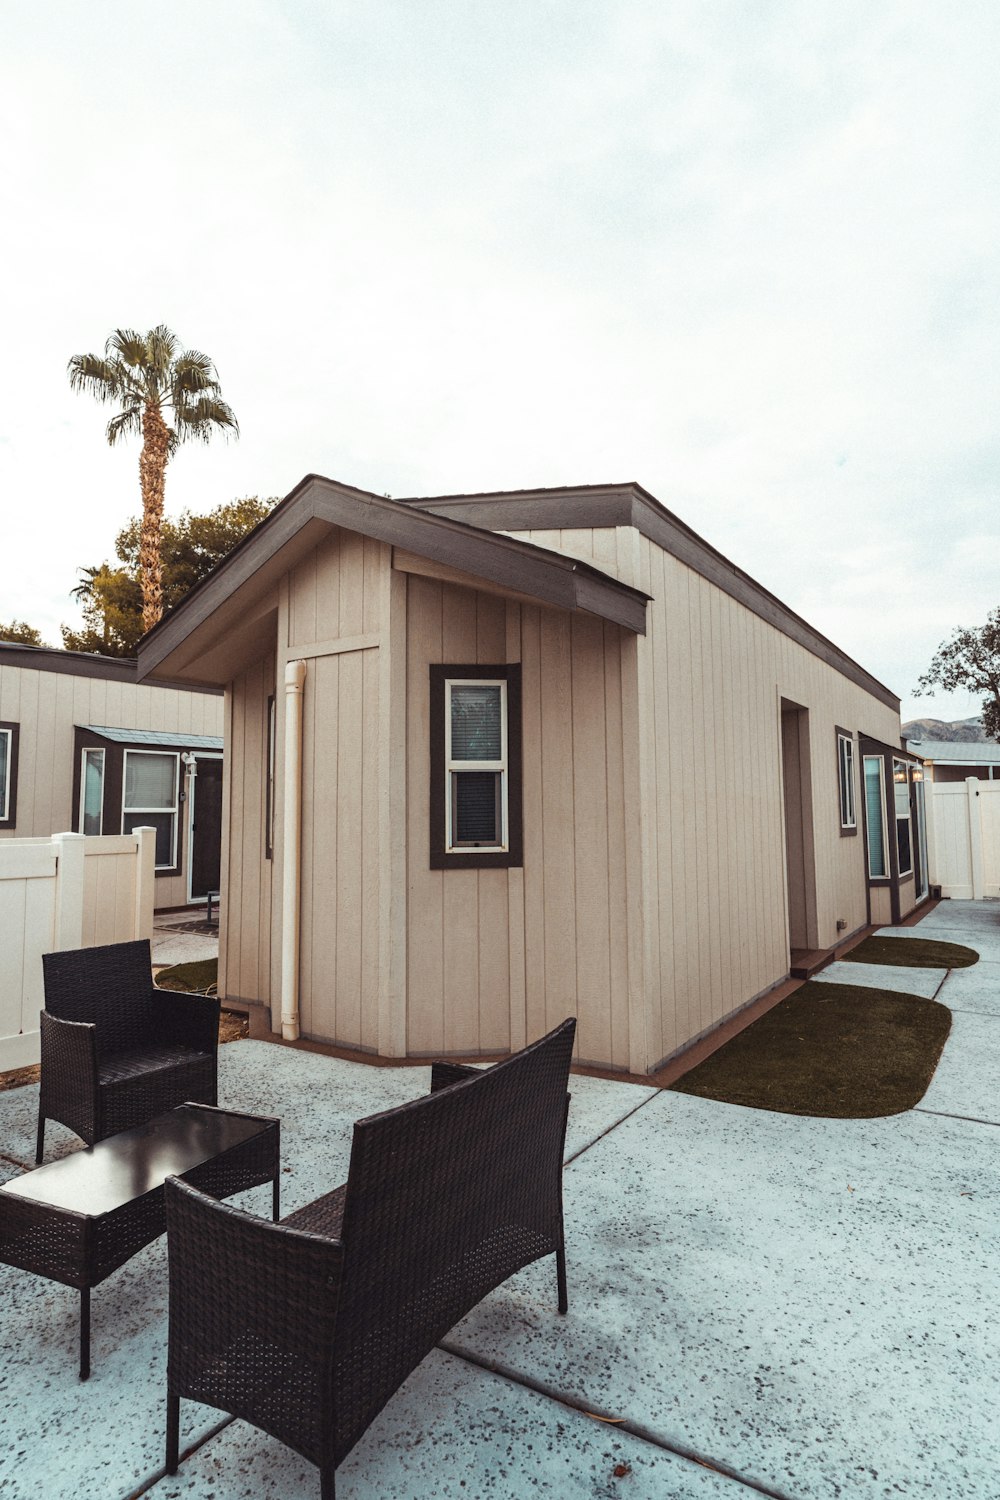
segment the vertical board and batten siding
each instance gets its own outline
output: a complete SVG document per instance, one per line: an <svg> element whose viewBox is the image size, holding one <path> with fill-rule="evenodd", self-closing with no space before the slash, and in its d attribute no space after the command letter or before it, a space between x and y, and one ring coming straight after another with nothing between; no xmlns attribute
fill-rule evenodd
<svg viewBox="0 0 1000 1500"><path fill-rule="evenodd" d="M164 730L176 734L180 743L186 734L222 735L223 701L218 695L16 666L0 659L0 721L16 722L21 727L15 829L0 829L0 838L44 837L71 829L74 820L73 793L75 766L74 726L98 725L126 729ZM174 876L156 876L156 907L184 906L187 901L187 873ZM186 849L187 831L183 805L179 813L179 838Z"/></svg>
<svg viewBox="0 0 1000 1500"><path fill-rule="evenodd" d="M407 581L407 889L408 1021L407 1050L413 1054L502 1052L540 1034L572 1012L578 1017L577 1056L624 1068L629 1067L629 984L625 868L625 822L622 675L623 631L592 618L523 604L411 574ZM429 665L494 665L520 661L522 681L523 807L523 869L431 870L429 866Z"/></svg>
<svg viewBox="0 0 1000 1500"><path fill-rule="evenodd" d="M374 1051L379 1047L380 920L379 759L380 704L379 637L383 576L389 569L389 550L380 543L346 531L336 530L289 574L279 615L278 722L283 720L282 688L285 663L292 655L304 660L301 856L300 977L300 1024L304 1035Z"/></svg>
<svg viewBox="0 0 1000 1500"><path fill-rule="evenodd" d="M265 841L267 752L267 698L275 692L275 658L271 654L247 669L231 685L226 696L226 708L220 915L219 993L228 998L267 1004L271 997L271 969L273 860L267 858Z"/></svg>
<svg viewBox="0 0 1000 1500"><path fill-rule="evenodd" d="M582 558L650 594L646 635L638 640L639 706L647 1012L646 1067L669 1057L788 975L789 954L780 740L781 698L808 709L808 743L812 794L818 947L829 947L867 921L863 834L840 836L836 725L894 744L900 736L897 713L677 559L632 529L517 532L523 539Z"/></svg>

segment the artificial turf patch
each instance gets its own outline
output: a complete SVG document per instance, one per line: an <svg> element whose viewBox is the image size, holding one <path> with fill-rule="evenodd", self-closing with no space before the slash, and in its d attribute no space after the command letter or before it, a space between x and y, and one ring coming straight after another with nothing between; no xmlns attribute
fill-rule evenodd
<svg viewBox="0 0 1000 1500"><path fill-rule="evenodd" d="M158 972L155 977L155 983L162 988L194 993L214 993L217 985L218 975L218 958L213 958L175 965Z"/></svg>
<svg viewBox="0 0 1000 1500"><path fill-rule="evenodd" d="M675 1091L770 1111L826 1118L873 1118L899 1113L914 1107L926 1092L951 1027L951 1012L943 1005L924 998L870 988L809 981L671 1086Z"/></svg>
<svg viewBox="0 0 1000 1500"><path fill-rule="evenodd" d="M970 948L953 943L921 938L883 937L876 934L867 938L843 956L847 962L863 962L897 966L951 969L971 966L979 961L979 954Z"/></svg>

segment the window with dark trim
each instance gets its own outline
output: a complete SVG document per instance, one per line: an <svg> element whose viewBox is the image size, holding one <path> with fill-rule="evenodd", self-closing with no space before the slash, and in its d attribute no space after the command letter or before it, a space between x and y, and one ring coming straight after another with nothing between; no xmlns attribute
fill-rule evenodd
<svg viewBox="0 0 1000 1500"><path fill-rule="evenodd" d="M901 878L913 874L913 862L911 832L909 775L907 762L901 759L893 759L893 781L898 867L898 873Z"/></svg>
<svg viewBox="0 0 1000 1500"><path fill-rule="evenodd" d="M836 731L838 766L838 776L840 819L841 836L856 835L857 829L855 762L855 747L853 735L839 727Z"/></svg>
<svg viewBox="0 0 1000 1500"><path fill-rule="evenodd" d="M274 694L267 697L266 728L265 791L265 859L273 859L273 839L275 798L274 789L276 754L276 702Z"/></svg>
<svg viewBox="0 0 1000 1500"><path fill-rule="evenodd" d="M430 868L469 868L514 867L522 865L521 666L437 665L430 666Z"/></svg>
<svg viewBox="0 0 1000 1500"><path fill-rule="evenodd" d="M0 828L10 828L15 826L18 758L19 724L3 720L0 724Z"/></svg>

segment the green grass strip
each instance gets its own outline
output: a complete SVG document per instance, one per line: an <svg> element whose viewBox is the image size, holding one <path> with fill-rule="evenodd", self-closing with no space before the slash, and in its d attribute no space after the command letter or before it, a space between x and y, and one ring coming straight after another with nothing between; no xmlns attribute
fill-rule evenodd
<svg viewBox="0 0 1000 1500"><path fill-rule="evenodd" d="M155 977L155 983L162 988L194 993L206 993L217 986L218 974L218 958L213 958L175 965L159 972Z"/></svg>
<svg viewBox="0 0 1000 1500"><path fill-rule="evenodd" d="M824 1118L869 1118L889 1116L912 1108L924 1097L951 1027L951 1011L933 1000L870 988L809 981L673 1085L677 1092L770 1111Z"/></svg>
<svg viewBox="0 0 1000 1500"><path fill-rule="evenodd" d="M923 938L883 937L876 934L865 939L856 947L843 956L847 962L862 962L898 966L950 969L968 967L979 961L979 954L974 950L958 944Z"/></svg>

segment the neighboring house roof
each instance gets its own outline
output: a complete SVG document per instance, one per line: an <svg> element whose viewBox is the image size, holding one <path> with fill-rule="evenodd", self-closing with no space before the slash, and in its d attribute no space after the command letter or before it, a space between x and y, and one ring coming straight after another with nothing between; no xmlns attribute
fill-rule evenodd
<svg viewBox="0 0 1000 1500"><path fill-rule="evenodd" d="M137 661L133 658L119 658L105 657L95 653L82 653L10 642L0 641L0 666L15 667L35 671L52 672L73 676L137 683ZM200 691L215 694L221 692L217 687L189 683L177 684L161 679L148 685L165 688L176 686L188 691Z"/></svg>
<svg viewBox="0 0 1000 1500"><path fill-rule="evenodd" d="M585 562L545 548L314 475L308 475L233 551L142 639L139 649L140 677L161 669L187 679L187 665L201 658L192 680L212 680L211 650L220 633L238 625L246 647L263 646L274 637L268 613L254 615L255 604L267 610L267 595L274 584L336 526L411 552L542 603L591 613L639 634L645 633L645 609L649 596Z"/></svg>
<svg viewBox="0 0 1000 1500"><path fill-rule="evenodd" d="M927 740L908 740L907 745L911 752L925 761L975 765L1000 764L1000 743L988 742L937 741Z"/></svg>
<svg viewBox="0 0 1000 1500"><path fill-rule="evenodd" d="M160 731L89 725L83 727L89 732L116 743L139 746L164 746L175 747L182 744L186 748L223 751L223 740L221 736L182 733L177 731Z"/></svg>

